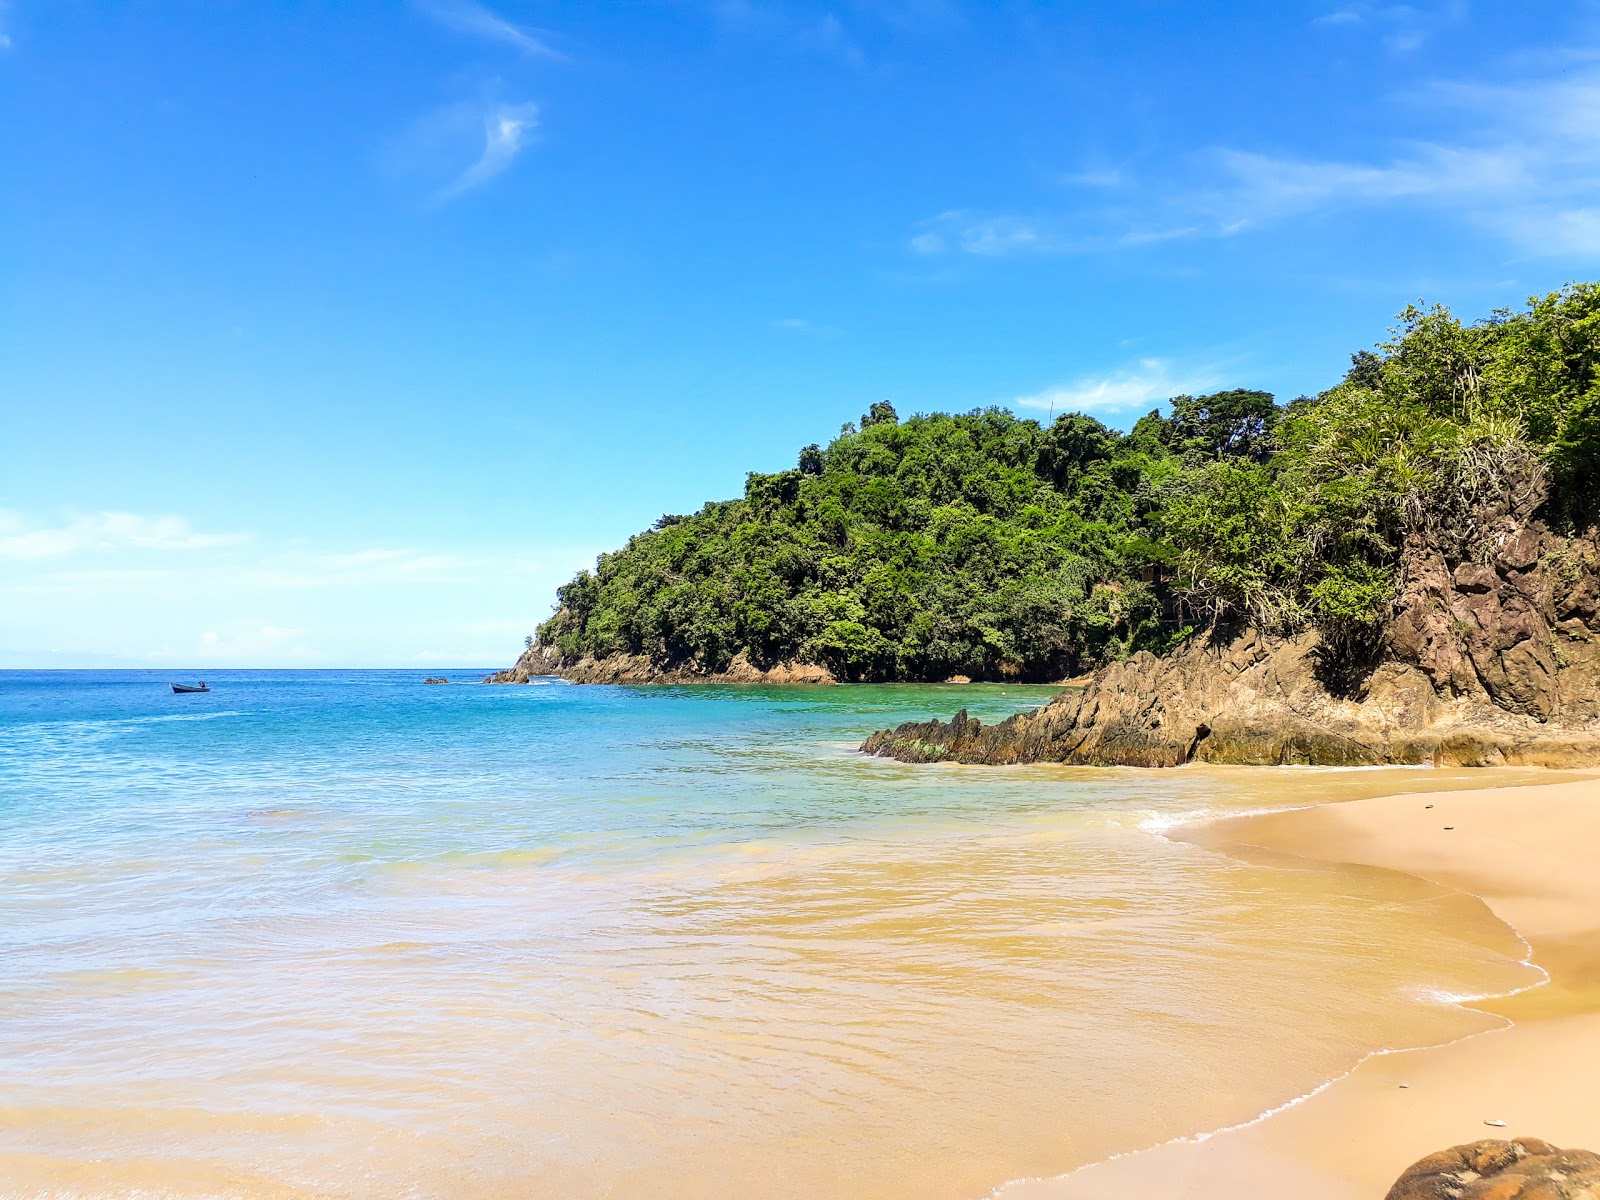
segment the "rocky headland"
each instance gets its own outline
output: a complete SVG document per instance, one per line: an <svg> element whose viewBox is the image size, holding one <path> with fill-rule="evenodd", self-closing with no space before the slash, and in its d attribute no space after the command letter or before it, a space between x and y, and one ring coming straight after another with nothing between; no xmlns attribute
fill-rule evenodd
<svg viewBox="0 0 1600 1200"><path fill-rule="evenodd" d="M1383 764L1580 766L1600 763L1600 549L1594 530L1565 537L1532 516L1543 496L1531 495L1474 521L1472 539L1442 539L1420 529L1404 545L1391 613L1372 647L1353 658L1347 647L1332 647L1316 630L1274 635L1246 626L1215 625L1162 657L1145 651L1100 668L1082 690L1063 693L1041 709L987 726L959 711L952 720L909 723L868 737L861 750L906 761L999 764L1048 761L1103 765L1174 766L1184 763L1371 765Z"/></svg>

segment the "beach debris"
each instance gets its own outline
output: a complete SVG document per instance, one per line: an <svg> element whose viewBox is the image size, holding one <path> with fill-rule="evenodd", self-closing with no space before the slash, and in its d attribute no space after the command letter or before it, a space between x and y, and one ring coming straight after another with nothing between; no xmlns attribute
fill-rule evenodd
<svg viewBox="0 0 1600 1200"><path fill-rule="evenodd" d="M1426 809L1430 809L1434 808L1434 804L1428 804L1424 806Z"/></svg>
<svg viewBox="0 0 1600 1200"><path fill-rule="evenodd" d="M1448 831L1452 830L1456 827L1450 826L1445 826L1444 829Z"/></svg>
<svg viewBox="0 0 1600 1200"><path fill-rule="evenodd" d="M1498 1127L1502 1128L1506 1126L1506 1122L1502 1120L1492 1119L1486 1119L1483 1123L1487 1126Z"/></svg>
<svg viewBox="0 0 1600 1200"><path fill-rule="evenodd" d="M1387 1200L1505 1200L1567 1200L1594 1195L1600 1184L1600 1154L1585 1150L1566 1150L1532 1137L1512 1140L1487 1139L1454 1147L1421 1159L1402 1174L1387 1194Z"/></svg>
<svg viewBox="0 0 1600 1200"><path fill-rule="evenodd" d="M1410 1084L1405 1083L1401 1083L1397 1086L1401 1089L1408 1089Z"/></svg>

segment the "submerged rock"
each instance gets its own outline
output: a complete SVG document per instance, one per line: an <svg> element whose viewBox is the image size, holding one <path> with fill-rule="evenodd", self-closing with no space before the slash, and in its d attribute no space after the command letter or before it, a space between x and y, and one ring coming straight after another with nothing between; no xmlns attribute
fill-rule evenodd
<svg viewBox="0 0 1600 1200"><path fill-rule="evenodd" d="M1424 1158L1407 1169L1388 1192L1386 1200L1600 1200L1600 1155L1586 1150L1565 1150L1535 1138L1509 1140L1488 1139L1451 1148Z"/></svg>

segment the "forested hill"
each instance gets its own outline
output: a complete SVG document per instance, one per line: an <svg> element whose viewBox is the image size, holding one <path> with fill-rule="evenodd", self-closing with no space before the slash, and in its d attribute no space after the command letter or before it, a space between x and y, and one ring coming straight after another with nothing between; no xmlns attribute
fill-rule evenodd
<svg viewBox="0 0 1600 1200"><path fill-rule="evenodd" d="M1274 411L1270 395L1247 392L1179 403L1179 420L1149 415L1124 437L1088 416L1064 415L1047 428L999 409L898 419L893 407L880 403L826 447L807 446L792 470L749 474L742 499L708 504L693 516L667 516L560 590L560 611L538 632L538 641L568 659L639 653L662 665L691 663L707 672L724 671L741 650L757 666L788 661L815 662L848 679L1060 678L1105 657L1161 643L1173 633L1148 565L1160 554L1149 520L1183 472L1183 443L1191 439L1210 452L1216 439L1211 406L1239 413L1243 425L1264 430Z"/></svg>
<svg viewBox="0 0 1600 1200"><path fill-rule="evenodd" d="M1165 650L1195 627L1233 612L1269 630L1317 626L1331 646L1359 646L1386 618L1405 531L1434 510L1439 520L1467 520L1473 496L1514 476L1554 481L1552 512L1570 513L1591 503L1600 419L1600 287L1580 284L1471 325L1440 309L1407 309L1388 343L1356 354L1343 382L1281 407L1264 391L1235 390L1171 400L1170 414L1148 413L1124 435L1083 414L1064 414L1046 426L999 409L902 418L880 403L826 446L806 446L792 470L749 474L743 498L709 503L694 515L667 516L561 588L557 613L538 630L534 655L548 668L624 658L688 677L791 663L815 664L840 679L1061 678L1141 648Z"/></svg>

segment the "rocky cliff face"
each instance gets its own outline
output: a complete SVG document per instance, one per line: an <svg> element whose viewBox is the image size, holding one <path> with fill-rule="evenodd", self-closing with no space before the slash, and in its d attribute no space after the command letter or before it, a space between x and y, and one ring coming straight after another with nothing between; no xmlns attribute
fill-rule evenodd
<svg viewBox="0 0 1600 1200"><path fill-rule="evenodd" d="M616 655L600 659L591 658L567 659L542 646L534 645L523 654L513 668L486 677L485 683L525 683L536 677L557 677L578 683L642 684L749 683L782 684L832 684L836 680L827 669L816 664L781 663L767 669L756 668L743 654L736 656L724 672L709 673L687 668L662 668L645 656Z"/></svg>
<svg viewBox="0 0 1600 1200"><path fill-rule="evenodd" d="M862 750L911 762L1006 763L1052 761L1084 764L1170 766L1194 760L1223 763L1496 765L1501 763L1573 766L1600 763L1600 550L1594 531L1578 537L1561 537L1527 514L1540 497L1530 496L1460 522L1451 538L1421 529L1404 546L1394 610L1375 649L1352 671L1348 653L1333 654L1314 631L1291 637L1270 637L1251 629L1214 629L1161 658L1145 653L1100 669L1082 691L1065 693L1037 711L987 727L959 712L951 722L910 723L872 735Z"/></svg>

